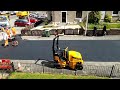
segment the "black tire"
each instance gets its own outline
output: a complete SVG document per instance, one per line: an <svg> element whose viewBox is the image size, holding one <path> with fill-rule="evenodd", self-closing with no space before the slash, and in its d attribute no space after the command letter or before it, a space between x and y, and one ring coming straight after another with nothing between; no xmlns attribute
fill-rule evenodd
<svg viewBox="0 0 120 90"><path fill-rule="evenodd" d="M61 69L60 65L58 63L54 63L53 66L53 68Z"/></svg>
<svg viewBox="0 0 120 90"><path fill-rule="evenodd" d="M16 40L14 41L12 41L12 46L18 46L18 41Z"/></svg>
<svg viewBox="0 0 120 90"><path fill-rule="evenodd" d="M83 65L81 63L77 63L75 67L75 70L82 70L83 69Z"/></svg>
<svg viewBox="0 0 120 90"><path fill-rule="evenodd" d="M82 70L83 70L83 65L81 64L79 69Z"/></svg>
<svg viewBox="0 0 120 90"><path fill-rule="evenodd" d="M1 46L4 46L4 44L1 44Z"/></svg>
<svg viewBox="0 0 120 90"><path fill-rule="evenodd" d="M58 63L59 62L55 60L54 63Z"/></svg>

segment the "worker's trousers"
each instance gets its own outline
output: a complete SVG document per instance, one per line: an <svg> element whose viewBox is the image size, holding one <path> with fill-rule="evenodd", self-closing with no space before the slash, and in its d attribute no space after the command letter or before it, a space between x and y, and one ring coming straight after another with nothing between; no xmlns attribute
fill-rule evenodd
<svg viewBox="0 0 120 90"><path fill-rule="evenodd" d="M16 34L17 33L13 32L13 36L16 36Z"/></svg>
<svg viewBox="0 0 120 90"><path fill-rule="evenodd" d="M4 46L7 46L8 44L8 39L4 41Z"/></svg>

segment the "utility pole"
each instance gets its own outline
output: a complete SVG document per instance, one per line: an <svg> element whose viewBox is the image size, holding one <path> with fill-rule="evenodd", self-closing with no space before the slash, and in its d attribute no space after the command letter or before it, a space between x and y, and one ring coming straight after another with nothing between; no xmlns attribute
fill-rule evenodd
<svg viewBox="0 0 120 90"><path fill-rule="evenodd" d="M88 21L88 17L89 11L87 11L86 22L85 34L86 37L87 31Z"/></svg>

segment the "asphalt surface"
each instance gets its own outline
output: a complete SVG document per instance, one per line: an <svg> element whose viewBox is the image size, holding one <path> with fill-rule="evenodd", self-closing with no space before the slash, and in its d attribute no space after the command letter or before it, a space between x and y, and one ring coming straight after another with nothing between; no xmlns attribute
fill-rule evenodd
<svg viewBox="0 0 120 90"><path fill-rule="evenodd" d="M120 60L120 41L118 40L84 40L61 40L60 39L59 44L61 48L69 47L69 50L75 50L81 52L82 55L84 60L87 61L91 61L108 62L119 62ZM17 37L17 38L19 42L19 46L15 47L10 46L6 48L0 46L0 58L8 58L14 60L37 60L38 58L48 60L53 60L52 53L52 40L23 40L19 38L21 37ZM2 41L0 41L0 44L2 44Z"/></svg>

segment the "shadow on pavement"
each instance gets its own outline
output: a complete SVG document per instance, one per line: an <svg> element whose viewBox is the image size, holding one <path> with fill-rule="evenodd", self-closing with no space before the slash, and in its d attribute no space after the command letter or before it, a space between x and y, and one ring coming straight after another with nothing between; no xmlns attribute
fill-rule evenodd
<svg viewBox="0 0 120 90"><path fill-rule="evenodd" d="M35 61L35 64L38 65L42 65L44 68L44 66L49 68L60 69L73 70L73 69L68 68L70 67L60 68L59 64L53 61L45 60L46 59L43 60L42 58L43 62L42 60L41 63L38 63L41 59L39 59Z"/></svg>
<svg viewBox="0 0 120 90"><path fill-rule="evenodd" d="M41 65L49 68L54 68L61 69L63 68L60 68L58 63L53 62L55 61L44 60L46 59L43 60L42 58L43 62L42 60L41 63L38 63L41 59L39 59L35 61L36 66L37 65ZM65 69L67 69L66 67Z"/></svg>

